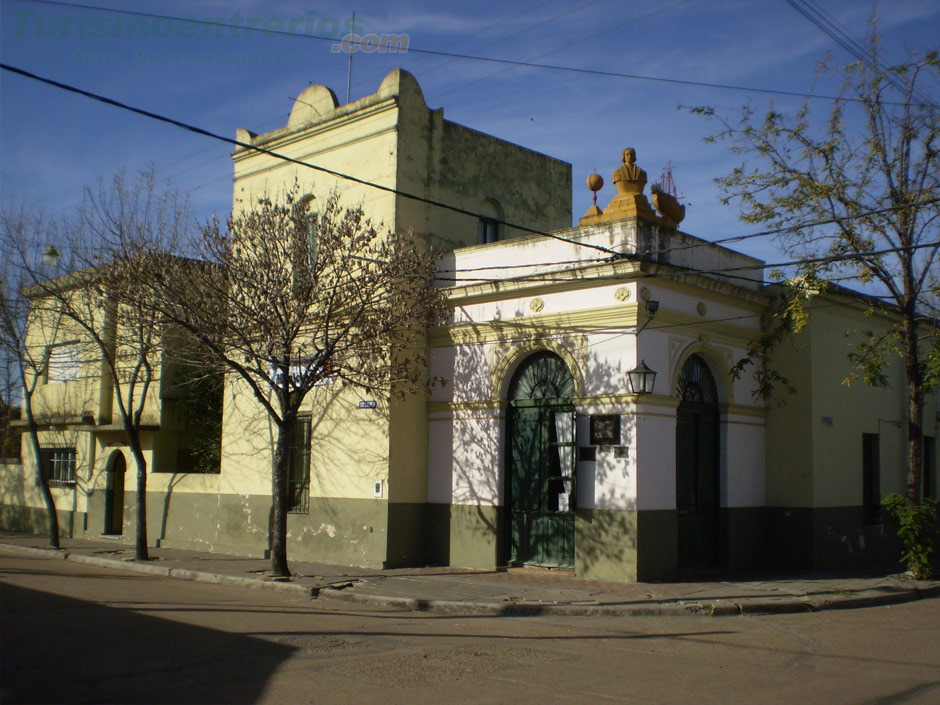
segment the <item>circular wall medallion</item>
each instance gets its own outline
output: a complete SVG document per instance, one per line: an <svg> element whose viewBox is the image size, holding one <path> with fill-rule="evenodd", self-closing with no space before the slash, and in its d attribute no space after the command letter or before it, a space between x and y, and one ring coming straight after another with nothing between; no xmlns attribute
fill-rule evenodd
<svg viewBox="0 0 940 705"><path fill-rule="evenodd" d="M538 312L542 311L545 305L543 299L539 298L536 298L531 301L529 305L530 309L534 312Z"/></svg>
<svg viewBox="0 0 940 705"><path fill-rule="evenodd" d="M619 287L615 292L615 298L619 301L623 302L628 300L631 296L631 290L627 287Z"/></svg>
<svg viewBox="0 0 940 705"><path fill-rule="evenodd" d="M700 316L705 316L707 312L707 308L704 302L698 302L696 309Z"/></svg>

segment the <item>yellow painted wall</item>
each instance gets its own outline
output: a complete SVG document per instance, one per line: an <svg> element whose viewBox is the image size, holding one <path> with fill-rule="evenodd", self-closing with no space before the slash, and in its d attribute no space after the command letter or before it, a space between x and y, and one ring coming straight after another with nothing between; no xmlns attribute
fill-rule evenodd
<svg viewBox="0 0 940 705"><path fill-rule="evenodd" d="M416 79L405 71L395 70L386 77L376 93L342 107L324 86L310 86L299 95L286 127L257 136L240 129L239 140L341 173L478 213L485 198L498 198L505 218L548 230L570 226L571 178L568 164L443 120L443 110L430 111ZM375 398L377 409L360 409L357 403L367 395L338 385L317 388L305 406L313 417L311 492L314 497L373 498L376 480L384 481L383 499L401 504L427 501L427 417L425 393L400 398ZM278 195L298 180L302 190L321 198L336 188L346 206L361 204L370 219L447 248L477 242L477 215L462 215L284 161L241 147L235 153L234 209L246 208L261 195ZM276 430L242 383L230 379L225 396L221 492L264 494L270 493L270 467Z"/></svg>
<svg viewBox="0 0 940 705"><path fill-rule="evenodd" d="M301 411L311 415L312 432L311 453L311 495L317 497L373 498L374 480L386 481L388 477L389 445L387 429L389 410L388 401L380 398L368 397L377 401L377 409L359 409L359 401L368 398L358 391L338 384L316 387L308 396ZM219 488L222 493L270 495L271 490L271 471L277 428L251 394L247 384L231 376L227 381L224 403L223 429L222 470Z"/></svg>
<svg viewBox="0 0 940 705"><path fill-rule="evenodd" d="M789 385L778 387L773 398L768 401L766 444L767 472L767 502L768 506L813 507L814 480L813 431L812 427L813 391L810 385L813 372L812 338L807 331L788 338L773 352L770 362L771 367L790 381Z"/></svg>
<svg viewBox="0 0 940 705"><path fill-rule="evenodd" d="M902 360L896 353L887 353L888 388L874 388L859 379L849 386L843 382L856 371L847 356L866 331L884 333L890 321L881 314L866 315L863 307L845 297L823 296L812 301L808 327L780 344L772 357L773 367L790 380L794 394L781 393L769 406L767 434L768 503L772 506L820 507L857 506L862 504L862 433L880 434L881 495L904 491L906 482L907 402ZM926 399L923 434L937 436L937 395Z"/></svg>

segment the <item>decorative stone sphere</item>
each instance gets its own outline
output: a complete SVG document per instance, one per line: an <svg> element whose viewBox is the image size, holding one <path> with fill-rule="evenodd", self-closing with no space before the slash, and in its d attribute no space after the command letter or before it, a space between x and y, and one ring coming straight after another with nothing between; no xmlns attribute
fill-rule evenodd
<svg viewBox="0 0 940 705"><path fill-rule="evenodd" d="M604 181L602 177L596 173L592 173L587 179L586 183L589 190L596 192L600 190L604 186Z"/></svg>

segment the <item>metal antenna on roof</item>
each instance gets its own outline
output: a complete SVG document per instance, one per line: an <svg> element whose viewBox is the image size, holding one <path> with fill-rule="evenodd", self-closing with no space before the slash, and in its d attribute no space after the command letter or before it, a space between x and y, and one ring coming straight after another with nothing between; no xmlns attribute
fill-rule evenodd
<svg viewBox="0 0 940 705"><path fill-rule="evenodd" d="M346 101L347 105L350 101L351 77L352 72L353 52L350 50L348 60L347 86L346 89ZM356 14L354 9L352 13L352 17L350 29L350 33L355 32L355 18Z"/></svg>
<svg viewBox="0 0 940 705"><path fill-rule="evenodd" d="M673 171L674 167L670 159L664 167L664 171L660 178L661 187L664 192L676 198L680 198L676 184L673 177Z"/></svg>

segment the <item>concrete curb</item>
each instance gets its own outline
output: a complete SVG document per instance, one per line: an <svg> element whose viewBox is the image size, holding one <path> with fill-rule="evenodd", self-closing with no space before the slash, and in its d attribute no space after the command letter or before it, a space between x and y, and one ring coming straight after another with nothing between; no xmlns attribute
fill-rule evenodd
<svg viewBox="0 0 940 705"><path fill-rule="evenodd" d="M0 553L24 554L54 560L69 560L77 563L159 577L290 593L310 598L396 608L419 612L492 616L613 616L658 617L698 615L716 617L798 613L840 609L854 609L895 604L940 597L940 585L902 590L876 589L861 591L845 597L821 598L819 594L771 600L759 599L681 601L630 605L605 603L585 604L570 604L523 602L491 602L423 599L419 598L359 594L342 587L310 587L297 583L273 581L261 578L228 575L184 568L177 568L125 559L86 555L65 549L42 548L0 543Z"/></svg>
<svg viewBox="0 0 940 705"><path fill-rule="evenodd" d="M914 588L910 590L819 601L812 596L769 601L763 600L724 600L664 603L631 606L599 603L595 605L572 605L541 603L507 602L503 604L484 602L434 600L400 597L355 594L342 589L324 588L319 591L319 598L324 599L407 609L411 611L472 614L494 616L535 616L542 615L565 616L626 616L639 617L708 616L715 617L802 613L841 609L852 609L897 604L940 596L940 587L924 589Z"/></svg>
<svg viewBox="0 0 940 705"><path fill-rule="evenodd" d="M240 576L234 576L182 568L172 568L155 564L142 563L129 559L119 559L85 555L71 552L67 549L38 548L0 544L0 552L20 553L45 558L67 560L82 564L161 577L199 582L277 591L297 594L310 598L316 598L319 589L295 583L283 582Z"/></svg>

